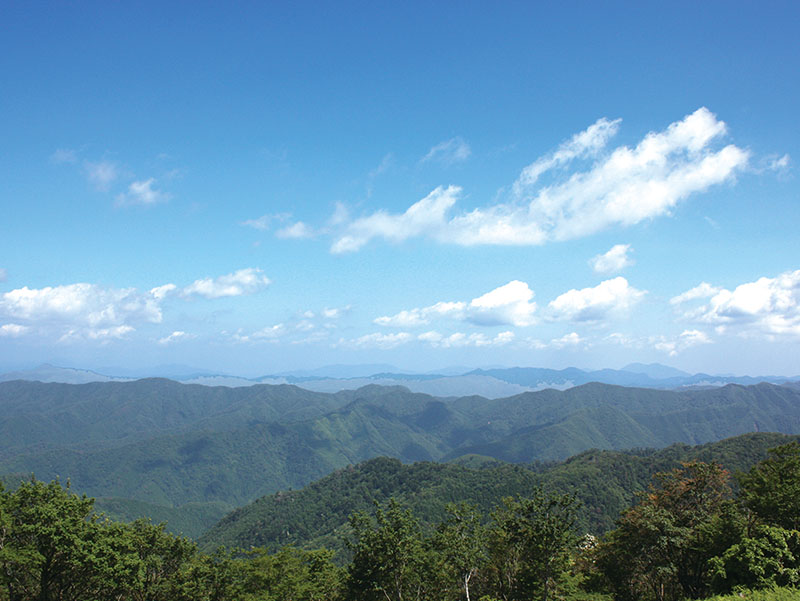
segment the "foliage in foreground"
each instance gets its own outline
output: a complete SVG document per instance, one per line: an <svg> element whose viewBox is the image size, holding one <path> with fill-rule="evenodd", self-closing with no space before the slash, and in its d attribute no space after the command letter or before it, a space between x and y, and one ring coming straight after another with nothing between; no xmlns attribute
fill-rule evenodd
<svg viewBox="0 0 800 601"><path fill-rule="evenodd" d="M529 497L507 497L487 516L472 504L449 504L446 517L432 528L425 528L416 514L394 499L351 516L348 565L336 565L332 551L285 547L273 553L266 550L200 552L192 541L166 533L163 526L140 520L129 524L114 523L93 513L93 501L55 483L46 484L31 479L12 492L0 490L0 601L163 601L453 601L606 600L677 601L729 594L757 601L797 600L800 583L800 531L796 530L800 506L800 444L794 442L772 450L768 458L737 478L739 494L733 495L727 472L717 464L694 461L657 475L649 491L622 515L616 528L599 541L578 531L578 498L535 489Z"/></svg>

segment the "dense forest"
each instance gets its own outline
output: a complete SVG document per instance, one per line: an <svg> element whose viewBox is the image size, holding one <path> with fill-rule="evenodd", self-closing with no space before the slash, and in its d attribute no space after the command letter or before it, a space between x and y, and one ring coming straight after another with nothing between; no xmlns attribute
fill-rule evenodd
<svg viewBox="0 0 800 601"><path fill-rule="evenodd" d="M286 546L272 551L265 548L200 550L195 544L145 520L117 523L95 514L92 499L73 493L68 485L28 480L15 489L0 492L0 598L5 601L160 600L293 600L300 601L343 600L386 601L479 599L484 601L563 600L671 601L706 598L715 594L771 589L774 600L798 595L791 587L800 586L800 443L793 441L771 449L767 457L734 477L718 463L691 460L655 475L651 483L621 515L614 528L599 538L580 528L580 501L574 493L558 493L536 486L525 495L507 496L487 513L474 503L450 503L441 520L426 525L413 510L394 497L349 516L345 559L337 562L333 551Z"/></svg>
<svg viewBox="0 0 800 601"><path fill-rule="evenodd" d="M141 516L167 521L169 531L198 537L228 512L265 495L303 487L339 469L384 455L408 463L423 461L461 461L477 455L519 464L561 460L590 449L622 450L637 447L662 448L678 442L695 445L755 431L800 433L800 388L767 384L673 391L632 388L592 383L562 391L548 389L495 400L481 397L438 398L399 387L369 386L328 395L286 385L233 388L187 385L159 378L126 382L101 382L77 385L16 381L0 383L0 478L17 481L34 473L39 480L70 479L74 489L92 496L104 513L124 522ZM631 501L629 497L618 498L618 511Z"/></svg>

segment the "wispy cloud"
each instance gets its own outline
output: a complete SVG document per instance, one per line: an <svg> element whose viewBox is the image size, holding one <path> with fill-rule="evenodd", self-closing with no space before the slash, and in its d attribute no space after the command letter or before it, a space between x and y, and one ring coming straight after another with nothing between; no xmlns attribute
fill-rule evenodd
<svg viewBox="0 0 800 601"><path fill-rule="evenodd" d="M77 163L78 159L76 151L71 149L61 148L54 151L50 157L51 162L58 164L72 164Z"/></svg>
<svg viewBox="0 0 800 601"><path fill-rule="evenodd" d="M403 214L395 215L380 211L351 222L346 226L344 234L338 237L331 249L334 253L352 252L358 250L373 238L378 237L397 243L412 237L423 235L436 235L445 219L446 212L455 204L461 189L453 185L446 188L438 187L427 196L410 207Z"/></svg>
<svg viewBox="0 0 800 601"><path fill-rule="evenodd" d="M340 339L337 346L350 347L360 349L365 349L376 348L385 350L394 348L412 341L415 338L409 333L403 332L389 334L377 333L367 334L352 340Z"/></svg>
<svg viewBox="0 0 800 601"><path fill-rule="evenodd" d="M11 323L0 326L0 337L9 337L14 338L19 337L27 333L30 328L21 324Z"/></svg>
<svg viewBox="0 0 800 601"><path fill-rule="evenodd" d="M118 194L116 198L116 202L117 206L132 206L137 205L144 206L148 206L169 200L170 195L156 189L154 186L156 182L155 178L149 178L148 180L136 181L130 183L126 192Z"/></svg>
<svg viewBox="0 0 800 601"><path fill-rule="evenodd" d="M287 239L302 239L311 238L316 235L313 229L305 223L301 221L298 221L293 224L283 228L276 233L276 237Z"/></svg>
<svg viewBox="0 0 800 601"><path fill-rule="evenodd" d="M523 170L513 186L513 192L518 197L525 195L538 181L541 175L555 168L565 166L574 160L595 156L606 146L608 142L618 131L621 119L611 120L601 118L587 129L574 135L569 141L563 144L554 152L538 159Z"/></svg>
<svg viewBox="0 0 800 601"><path fill-rule="evenodd" d="M596 273L605 274L616 273L633 264L633 261L628 254L631 250L630 244L618 244L613 246L610 250L603 254L598 255L590 259L589 263Z"/></svg>
<svg viewBox="0 0 800 601"><path fill-rule="evenodd" d="M182 340L188 340L196 338L196 335L190 334L183 331L173 331L172 333L158 340L158 343L162 345L169 345Z"/></svg>
<svg viewBox="0 0 800 601"><path fill-rule="evenodd" d="M0 283L4 282L6 281L8 276L7 271L5 268L0 268Z"/></svg>
<svg viewBox="0 0 800 601"><path fill-rule="evenodd" d="M471 156L471 147L460 137L454 137L454 138L441 142L432 147L426 155L421 160L422 163L431 162L438 162L446 166L465 161Z"/></svg>
<svg viewBox="0 0 800 601"><path fill-rule="evenodd" d="M511 200L449 216L462 191L458 186L439 187L399 215L381 211L347 222L330 249L335 253L357 251L375 237L397 243L415 236L427 236L440 242L468 246L485 244L504 245L537 245L552 241L583 237L613 226L627 226L668 214L681 201L714 185L729 182L749 163L749 152L731 144L717 150L712 145L726 134L726 125L706 108L701 108L662 131L648 133L635 147L621 146L610 152L603 152L610 138L618 130L619 120L600 120L552 153L525 168L513 186ZM545 186L538 183L542 174L556 168L567 168L577 159L597 157L587 170L574 169L559 181Z"/></svg>
<svg viewBox="0 0 800 601"><path fill-rule="evenodd" d="M85 161L84 166L89 181L97 190L104 191L108 191L113 183L117 180L120 175L119 167L114 163L106 160L95 162Z"/></svg>

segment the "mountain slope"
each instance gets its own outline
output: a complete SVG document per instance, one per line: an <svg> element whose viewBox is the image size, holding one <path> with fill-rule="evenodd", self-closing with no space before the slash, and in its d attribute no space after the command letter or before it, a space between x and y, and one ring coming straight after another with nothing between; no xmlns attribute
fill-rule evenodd
<svg viewBox="0 0 800 601"><path fill-rule="evenodd" d="M478 505L485 514L505 496L529 494L535 486L561 492L575 492L583 503L581 519L583 529L597 534L609 529L620 512L632 503L636 493L646 488L654 473L678 467L679 462L695 459L718 462L731 471L745 470L766 456L767 449L797 438L774 434L751 434L701 446L674 445L660 451L624 452L591 450L549 467L532 469L494 462L480 469L452 464L416 463L409 466L388 458L378 458L339 470L300 490L279 492L259 499L230 513L200 538L200 543L208 550L220 545L245 547L260 546L275 548L285 544L324 545L341 548L348 517L353 511L372 510L375 505L393 497L409 505L426 524L442 520L446 503L464 501Z"/></svg>

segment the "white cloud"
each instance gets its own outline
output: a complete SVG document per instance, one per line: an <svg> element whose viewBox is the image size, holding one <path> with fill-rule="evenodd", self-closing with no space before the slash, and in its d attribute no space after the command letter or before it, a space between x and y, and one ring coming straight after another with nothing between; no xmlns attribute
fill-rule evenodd
<svg viewBox="0 0 800 601"><path fill-rule="evenodd" d="M439 241L467 246L483 244L512 245L536 245L586 236L613 226L629 226L670 213L679 202L714 185L729 182L748 164L750 153L732 144L717 150L711 145L725 135L726 125L705 108L701 108L662 131L648 133L635 147L621 146L601 156L585 171L575 170L560 181L547 185L539 184L541 174L556 167L567 167L576 159L598 156L617 129L619 121L600 120L551 154L526 167L513 187L512 200L449 216L461 192L460 187L437 188L402 214L392 214L382 211L351 221L330 248L335 253L358 250L375 237L398 243L413 236L427 236Z"/></svg>
<svg viewBox="0 0 800 601"><path fill-rule="evenodd" d="M696 330L684 330L677 338L670 340L660 336L655 343L655 349L667 352L671 356L675 356L686 349L695 346L702 344L710 344L712 341L705 333L695 329Z"/></svg>
<svg viewBox="0 0 800 601"><path fill-rule="evenodd" d="M127 325L121 325L105 328L74 328L70 329L59 338L59 342L70 342L84 340L98 341L105 344L111 340L121 339L136 329L131 326Z"/></svg>
<svg viewBox="0 0 800 601"><path fill-rule="evenodd" d="M103 191L107 191L113 183L120 175L119 170L113 162L103 160L96 162L90 162L88 161L84 164L89 182L97 189Z"/></svg>
<svg viewBox="0 0 800 601"><path fill-rule="evenodd" d="M392 316L385 316L379 317L374 320L375 324L387 327L396 327L407 328L421 326L429 323L426 309L412 309L410 310L404 310Z"/></svg>
<svg viewBox="0 0 800 601"><path fill-rule="evenodd" d="M369 216L352 221L345 229L345 233L338 238L331 247L331 251L335 253L353 252L359 249L373 238L378 237L397 243L411 237L433 232L440 227L448 210L455 204L460 188L453 186L446 188L438 187L427 196L410 207L402 215L393 215L380 211Z"/></svg>
<svg viewBox="0 0 800 601"><path fill-rule="evenodd" d="M286 331L286 327L283 323L279 323L272 326L267 326L253 333L250 337L257 340L260 339L268 339L270 340L279 338Z"/></svg>
<svg viewBox="0 0 800 601"><path fill-rule="evenodd" d="M209 277L197 280L183 289L183 296L197 295L212 299L216 298L237 296L255 293L270 284L270 280L262 274L262 270L255 268L244 268L233 273L213 278Z"/></svg>
<svg viewBox="0 0 800 601"><path fill-rule="evenodd" d="M670 299L670 303L674 305L680 304L702 298L709 298L720 292L721 288L715 287L706 282L701 282L699 285L681 294Z"/></svg>
<svg viewBox="0 0 800 601"><path fill-rule="evenodd" d="M436 348L457 348L470 346L477 347L493 347L506 345L514 340L515 336L513 332L509 331L500 332L495 337L491 338L481 333L475 333L468 335L462 332L457 332L450 335L446 336L436 331L428 331L417 336L417 340L427 343Z"/></svg>
<svg viewBox="0 0 800 601"><path fill-rule="evenodd" d="M774 171L780 172L784 172L789 170L791 165L791 157L787 154L782 155L784 156L778 157L773 156L768 158L768 169Z"/></svg>
<svg viewBox="0 0 800 601"><path fill-rule="evenodd" d="M432 147L426 155L421 160L422 163L433 161L439 162L447 166L467 160L471 154L470 146L460 137L456 137L451 139L444 141Z"/></svg>
<svg viewBox="0 0 800 601"><path fill-rule="evenodd" d="M610 138L614 136L618 130L622 119L611 120L601 118L587 129L574 135L569 141L563 144L552 154L539 158L535 162L523 169L513 188L515 195L519 197L524 195L527 190L536 183L541 175L553 168L563 166L575 159L594 156L606 146Z"/></svg>
<svg viewBox="0 0 800 601"><path fill-rule="evenodd" d="M487 326L503 325L528 326L535 323L536 303L531 301L534 295L526 283L514 280L468 302L457 301L453 302L439 302L427 307L404 310L392 316L383 316L375 319L374 323L384 326L410 328L428 324L434 318L447 318Z"/></svg>
<svg viewBox="0 0 800 601"><path fill-rule="evenodd" d="M254 219L247 220L240 222L240 225L253 228L259 230L268 230L270 222L274 219L274 215L267 215L265 214L258 218Z"/></svg>
<svg viewBox="0 0 800 601"><path fill-rule="evenodd" d="M550 345L558 349L564 348L566 347L577 346L585 342L585 339L581 338L576 332L573 332L556 339L551 340Z"/></svg>
<svg viewBox="0 0 800 601"><path fill-rule="evenodd" d="M164 285L152 288L149 293L157 300L162 300L177 290L177 285L170 283Z"/></svg>
<svg viewBox="0 0 800 601"><path fill-rule="evenodd" d="M501 332L492 338L483 333L475 333L467 335L463 332L456 332L447 336L443 335L434 330L422 333L416 339L427 343L436 348L458 348L470 346L477 347L492 347L503 346L514 341L514 332L509 331L505 332Z"/></svg>
<svg viewBox="0 0 800 601"><path fill-rule="evenodd" d="M597 255L588 262L596 273L607 274L618 272L633 264L633 262L628 255L631 249L630 244L618 244L613 246L610 250L603 254Z"/></svg>
<svg viewBox="0 0 800 601"><path fill-rule="evenodd" d="M194 339L196 336L192 334L189 334L183 331L175 331L168 335L158 340L158 343L162 345L166 345L182 340Z"/></svg>
<svg viewBox="0 0 800 601"><path fill-rule="evenodd" d="M0 283L5 282L7 279L7 270L4 268L0 268Z"/></svg>
<svg viewBox="0 0 800 601"><path fill-rule="evenodd" d="M348 306L333 308L327 308L327 307L322 310L322 317L325 319L332 320L339 319L351 310L351 305L346 305Z"/></svg>
<svg viewBox="0 0 800 601"><path fill-rule="evenodd" d="M167 201L171 196L152 187L156 181L153 177L149 179L130 183L127 192L117 195L116 200L117 206L123 206L140 205L147 206Z"/></svg>
<svg viewBox="0 0 800 601"><path fill-rule="evenodd" d="M0 326L0 337L10 337L14 338L19 337L27 333L30 328L26 326L18 324L12 323L8 323Z"/></svg>
<svg viewBox="0 0 800 601"><path fill-rule="evenodd" d="M613 279L607 280L594 287L579 290L573 289L559 296L548 305L554 318L575 321L595 321L602 320L611 315L626 311L641 300L646 293L630 286L626 279L620 276Z"/></svg>
<svg viewBox="0 0 800 601"><path fill-rule="evenodd" d="M536 303L532 302L534 294L527 284L518 280L514 280L503 286L497 288L471 301L469 306L467 319L471 322L480 325L490 325L511 324L517 326L528 326L535 323L534 314L536 310Z"/></svg>
<svg viewBox="0 0 800 601"><path fill-rule="evenodd" d="M163 319L158 299L149 294L140 292L133 288L123 289L106 288L86 283L75 284L37 289L21 288L0 295L0 313L15 318L33 322L40 322L67 325L76 324L98 330L114 326L125 326L140 322L158 323Z"/></svg>
<svg viewBox="0 0 800 601"><path fill-rule="evenodd" d="M716 326L718 332L722 333L730 329L738 330L742 333L772 336L777 335L800 336L800 269L792 272L785 272L773 278L762 277L755 281L742 284L732 290L717 288L704 283L695 288L672 299L673 304L681 304L702 298L709 299L699 307L687 309L683 316L687 319Z"/></svg>
<svg viewBox="0 0 800 601"><path fill-rule="evenodd" d="M277 237L287 239L301 239L315 237L315 231L302 221L299 221L276 232Z"/></svg>
<svg viewBox="0 0 800 601"><path fill-rule="evenodd" d="M390 349L409 342L413 339L412 335L406 332L400 332L391 334L375 333L365 335L350 341L340 340L340 345L358 348L369 348Z"/></svg>

